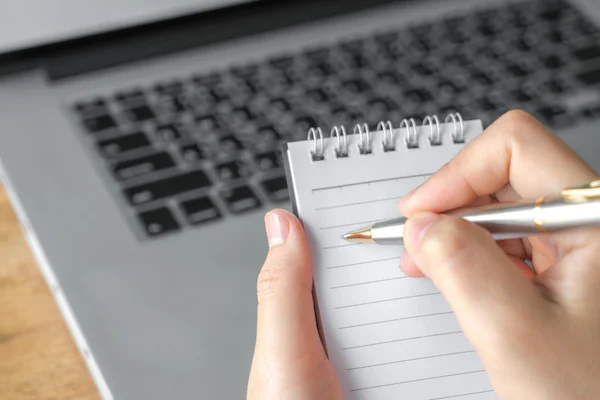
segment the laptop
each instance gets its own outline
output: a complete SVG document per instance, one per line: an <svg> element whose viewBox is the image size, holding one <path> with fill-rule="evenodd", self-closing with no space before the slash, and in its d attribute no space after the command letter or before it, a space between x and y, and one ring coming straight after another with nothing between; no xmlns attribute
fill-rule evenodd
<svg viewBox="0 0 600 400"><path fill-rule="evenodd" d="M5 3L0 20L0 159L2 179L39 265L103 399L235 399L244 398L255 338L256 279L267 251L263 225L263 213L274 207L290 208L279 149L282 142L305 139L310 127L320 127L327 133L333 126L365 123L374 130L379 121L390 121L397 127L403 118L459 111L465 119L478 118L487 125L509 109L520 108L533 113L596 169L600 171L600 89L600 4L594 0L457 0L435 1L335 0L327 1L155 0L142 2L54 0Z"/></svg>

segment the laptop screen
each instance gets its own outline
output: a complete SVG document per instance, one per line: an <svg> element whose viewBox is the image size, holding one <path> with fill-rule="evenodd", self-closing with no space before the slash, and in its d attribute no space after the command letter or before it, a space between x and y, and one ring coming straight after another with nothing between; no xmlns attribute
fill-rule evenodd
<svg viewBox="0 0 600 400"><path fill-rule="evenodd" d="M88 0L19 0L17 1L3 1L0 14L0 53L10 52L108 31L185 15L257 0Z"/></svg>

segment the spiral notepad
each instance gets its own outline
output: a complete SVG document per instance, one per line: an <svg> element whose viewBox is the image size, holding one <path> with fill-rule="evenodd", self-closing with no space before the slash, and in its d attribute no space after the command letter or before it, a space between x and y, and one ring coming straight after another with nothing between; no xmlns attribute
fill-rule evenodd
<svg viewBox="0 0 600 400"><path fill-rule="evenodd" d="M304 224L310 243L314 266L314 292L320 333L328 355L334 365L347 399L496 399L495 395L479 358L465 337L449 305L430 280L407 278L399 268L402 248L348 243L341 238L344 233L381 220L398 217L397 201L445 164L466 144L483 131L481 121L463 121L459 114L449 114L442 124L437 116L428 116L419 124L413 119L406 119L395 129L390 122L381 122L374 132L365 125L357 125L350 135L343 126L334 127L327 138L319 128L310 129L307 141L288 143L283 150L287 177L294 211Z"/></svg>

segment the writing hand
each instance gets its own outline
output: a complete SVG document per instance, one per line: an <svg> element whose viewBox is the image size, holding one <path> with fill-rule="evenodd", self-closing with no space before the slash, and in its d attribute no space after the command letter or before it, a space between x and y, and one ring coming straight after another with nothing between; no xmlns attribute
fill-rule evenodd
<svg viewBox="0 0 600 400"><path fill-rule="evenodd" d="M429 276L450 303L466 335L477 351L500 398L513 399L593 399L600 393L600 240L600 228L590 228L522 240L495 242L486 231L464 220L436 214L452 209L478 203L512 201L522 198L532 200L544 195L556 194L566 186L597 179L597 174L556 137L525 112L514 111L504 115L419 188L400 202L400 210L409 218L405 230L405 254L401 267L410 276ZM535 272L530 270L524 260L532 260Z"/></svg>

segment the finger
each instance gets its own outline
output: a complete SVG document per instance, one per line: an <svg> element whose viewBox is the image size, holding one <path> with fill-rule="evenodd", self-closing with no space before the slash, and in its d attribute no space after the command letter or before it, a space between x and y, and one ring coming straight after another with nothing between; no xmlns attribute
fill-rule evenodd
<svg viewBox="0 0 600 400"><path fill-rule="evenodd" d="M536 271L541 264L545 269L540 272L539 282L548 287L556 302L560 303L566 307L576 311L581 311L581 315L596 316L600 319L600 304L597 300L600 283L600 228L583 228L573 232L565 232L549 237L544 237L544 241L537 242L533 240L534 246L538 246L545 251L534 252L534 257L537 253ZM551 246L556 242L561 242L561 246ZM551 262L554 265L548 266Z"/></svg>
<svg viewBox="0 0 600 400"><path fill-rule="evenodd" d="M405 246L415 263L435 284L443 294L452 307L466 335L478 349L488 349L496 343L502 343L507 329L513 329L512 324L518 324L524 320L535 319L537 314L541 313L545 301L534 283L525 278L487 232L471 223L459 218L425 212L416 214L407 221L404 238Z"/></svg>
<svg viewBox="0 0 600 400"><path fill-rule="evenodd" d="M309 247L300 222L289 211L275 210L266 215L265 220L270 249L257 281L258 310L257 333L255 355L253 369L260 369L274 375L279 371L288 371L280 378L279 382L289 379L306 379L303 372L318 369L319 365L306 365L306 363L323 363L325 355L317 330L312 295L312 273ZM264 379L270 377L263 374L258 374ZM292 387L294 382L286 382Z"/></svg>
<svg viewBox="0 0 600 400"><path fill-rule="evenodd" d="M501 190L509 183L520 197L534 199L542 195L553 194L571 184L595 179L597 175L577 154L530 115L520 111L511 111L500 118L481 135L465 146L459 154L410 195L400 201L401 210L406 216L421 210L440 212L470 204L479 196L487 195Z"/></svg>
<svg viewBox="0 0 600 400"><path fill-rule="evenodd" d="M497 243L504 251L513 264L521 273L525 277L530 279L536 277L538 270L534 271L530 268L528 264L524 261L527 256L523 244L520 240L510 240ZM405 274L413 278L421 278L425 276L409 254L405 251L404 251L401 258L400 267Z"/></svg>

